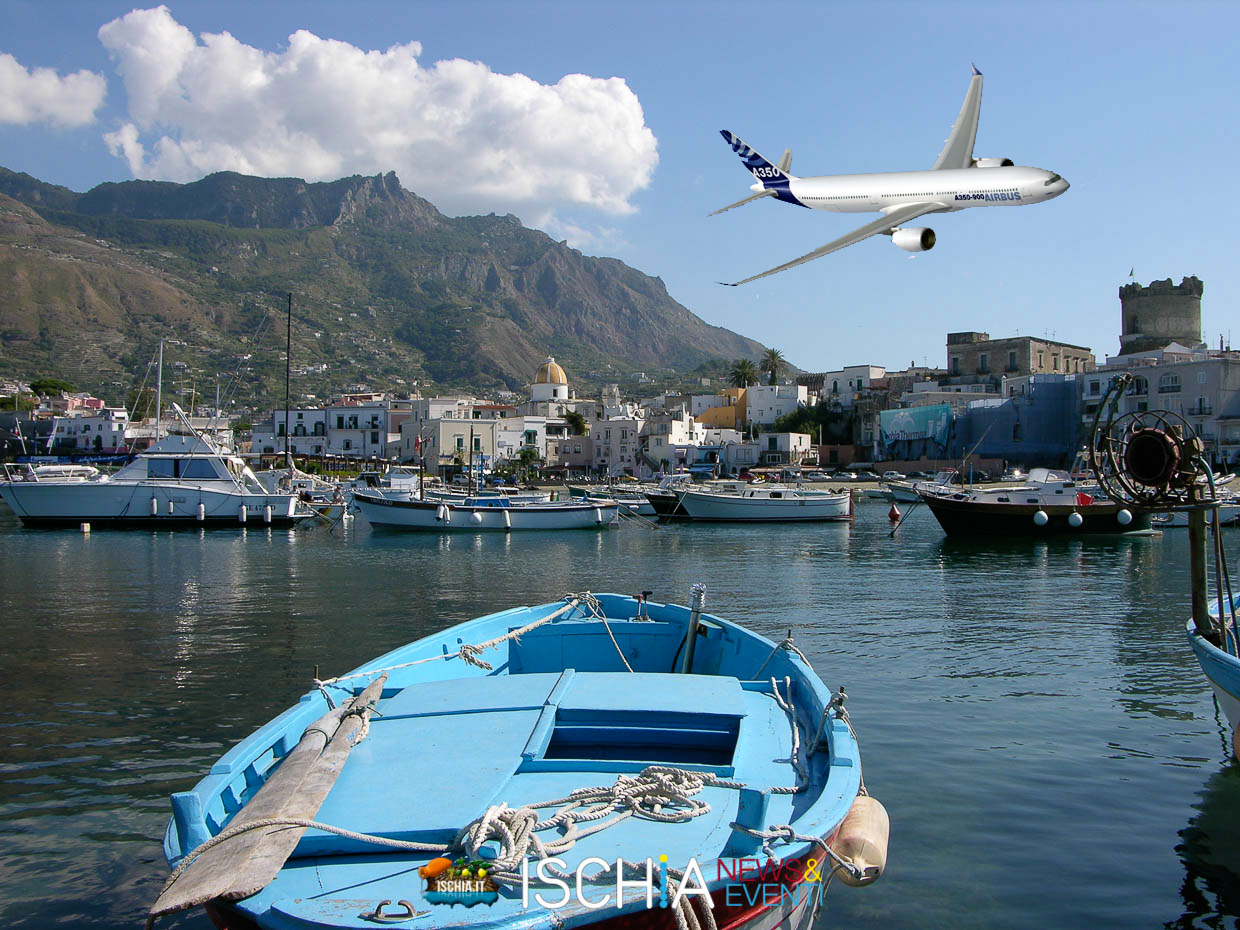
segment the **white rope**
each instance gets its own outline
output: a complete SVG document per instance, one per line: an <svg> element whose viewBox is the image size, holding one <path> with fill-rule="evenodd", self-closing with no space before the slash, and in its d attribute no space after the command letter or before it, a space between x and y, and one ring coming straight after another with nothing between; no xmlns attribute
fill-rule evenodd
<svg viewBox="0 0 1240 930"><path fill-rule="evenodd" d="M776 680L773 676L770 680L774 700L785 712L789 720L791 728L791 745L790 760L797 774L797 785L791 792L781 791L776 793L797 793L808 780L808 775L800 759L800 731L794 706L792 702L792 683L790 677L785 677L784 682L789 697L786 701L781 694Z"/></svg>
<svg viewBox="0 0 1240 930"><path fill-rule="evenodd" d="M859 880L865 878L866 870L843 858L827 845L825 838L799 833L789 824L773 825L767 830L756 829L732 822L731 827L763 840L762 849L769 857L771 844L777 840L788 844L797 843L809 843L821 847L836 865L836 869L843 869Z"/></svg>

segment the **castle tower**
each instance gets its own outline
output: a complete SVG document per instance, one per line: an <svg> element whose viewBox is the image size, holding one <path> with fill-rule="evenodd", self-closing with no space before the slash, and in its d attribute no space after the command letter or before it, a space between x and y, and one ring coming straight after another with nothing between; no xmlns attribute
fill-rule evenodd
<svg viewBox="0 0 1240 930"><path fill-rule="evenodd" d="M1201 344L1201 300L1204 286L1202 281L1194 276L1184 277L1178 286L1173 284L1171 279L1151 282L1148 287L1135 283L1122 286L1118 290L1122 307L1121 356L1160 349L1173 341L1193 349Z"/></svg>
<svg viewBox="0 0 1240 930"><path fill-rule="evenodd" d="M569 400L567 377L562 367L556 363L553 357L548 356L545 363L540 367L535 375L531 390L531 400L535 402L555 400Z"/></svg>

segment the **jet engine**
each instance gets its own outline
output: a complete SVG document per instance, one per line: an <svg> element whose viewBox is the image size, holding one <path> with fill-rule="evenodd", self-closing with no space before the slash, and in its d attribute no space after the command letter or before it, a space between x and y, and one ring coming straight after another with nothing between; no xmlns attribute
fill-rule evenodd
<svg viewBox="0 0 1240 930"><path fill-rule="evenodd" d="M891 235L893 243L902 249L909 252L921 252L930 250L934 246L936 239L934 231L929 228L905 228L894 230Z"/></svg>
<svg viewBox="0 0 1240 930"><path fill-rule="evenodd" d="M979 168L1011 167L1015 165L1012 160L1008 158L982 158L978 159L973 159L973 166Z"/></svg>

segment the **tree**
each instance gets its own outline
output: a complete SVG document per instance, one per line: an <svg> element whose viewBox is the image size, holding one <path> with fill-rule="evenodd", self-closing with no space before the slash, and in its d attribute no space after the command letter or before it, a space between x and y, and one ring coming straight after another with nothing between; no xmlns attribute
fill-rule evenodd
<svg viewBox="0 0 1240 930"><path fill-rule="evenodd" d="M758 365L760 371L769 375L768 385L776 385L780 372L788 365L780 350L770 347L765 353Z"/></svg>
<svg viewBox="0 0 1240 930"><path fill-rule="evenodd" d="M58 378L41 378L31 382L30 386L33 393L40 396L48 396L52 394L67 393L72 393L75 389L70 383Z"/></svg>
<svg viewBox="0 0 1240 930"><path fill-rule="evenodd" d="M759 377L757 369L752 361L747 359L740 359L733 363L729 371L729 382L733 387L744 388L759 382Z"/></svg>
<svg viewBox="0 0 1240 930"><path fill-rule="evenodd" d="M588 431L588 427L584 417L579 411L565 411L564 418L568 426L570 435L586 435Z"/></svg>

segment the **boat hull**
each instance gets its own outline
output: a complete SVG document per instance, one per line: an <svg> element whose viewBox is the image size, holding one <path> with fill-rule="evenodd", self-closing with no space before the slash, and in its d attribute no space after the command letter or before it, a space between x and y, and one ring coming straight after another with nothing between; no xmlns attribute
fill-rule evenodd
<svg viewBox="0 0 1240 930"><path fill-rule="evenodd" d="M501 499L489 504L469 505L450 503L446 501L398 500L359 492L354 495L354 504L373 526L394 529L439 532L502 532L536 530L598 529L606 527L617 519L618 503L598 501L576 504L549 503L508 506Z"/></svg>
<svg viewBox="0 0 1240 930"><path fill-rule="evenodd" d="M1240 658L1216 646L1201 635L1191 618L1187 624L1187 634L1190 645L1204 673L1227 720L1233 736L1233 754L1239 750L1236 742L1240 739L1237 735L1240 730Z"/></svg>
<svg viewBox="0 0 1240 930"><path fill-rule="evenodd" d="M1070 536L1148 532L1151 526L1151 513L1128 511L1120 504L1108 502L1077 506L1061 504L985 503L936 495L923 494L920 499L927 505L946 533L952 536ZM1035 520L1035 515L1040 512L1046 513L1046 523L1041 526ZM1121 523L1120 511L1128 512L1132 520L1126 524ZM1081 524L1074 527L1070 521L1073 514L1081 515Z"/></svg>
<svg viewBox="0 0 1240 930"><path fill-rule="evenodd" d="M749 497L738 495L691 491L682 492L680 502L688 519L705 522L803 522L848 521L851 516L851 497L850 493L836 494L829 493L804 495L791 493L786 497Z"/></svg>
<svg viewBox="0 0 1240 930"><path fill-rule="evenodd" d="M92 527L159 528L242 525L240 514L244 505L247 525L289 525L308 517L310 513L298 507L297 495L241 493L191 485L125 484L110 482L61 482L0 482L0 494L24 525L31 527L64 527L90 523Z"/></svg>

